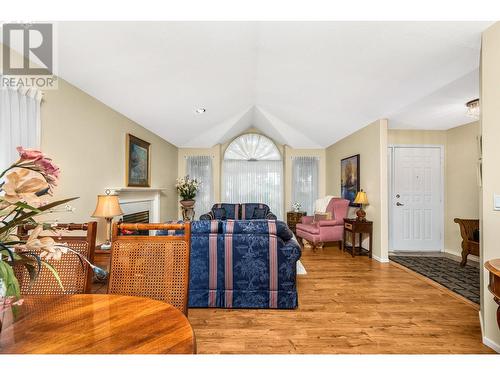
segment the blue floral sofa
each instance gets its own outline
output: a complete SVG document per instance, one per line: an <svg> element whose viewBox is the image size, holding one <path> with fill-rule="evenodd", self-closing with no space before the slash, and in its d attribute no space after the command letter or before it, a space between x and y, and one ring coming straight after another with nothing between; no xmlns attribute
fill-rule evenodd
<svg viewBox="0 0 500 375"><path fill-rule="evenodd" d="M200 216L200 220L224 220L228 219L237 220L275 220L277 219L276 215L271 212L268 205L261 203L245 203L241 204L237 203L218 203L213 206L210 212Z"/></svg>
<svg viewBox="0 0 500 375"><path fill-rule="evenodd" d="M296 283L296 263L301 255L301 250L292 233L284 222L273 220L205 220L191 222L190 280L189 285L189 307L238 308L265 308L292 309L298 306Z"/></svg>

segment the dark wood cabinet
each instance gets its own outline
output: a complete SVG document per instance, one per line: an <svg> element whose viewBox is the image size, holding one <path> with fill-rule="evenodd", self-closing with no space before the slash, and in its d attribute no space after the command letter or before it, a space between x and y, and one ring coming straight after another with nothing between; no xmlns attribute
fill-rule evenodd
<svg viewBox="0 0 500 375"><path fill-rule="evenodd" d="M110 264L111 258L111 250L101 250L99 245L97 246L94 254L94 264L98 267L108 272L108 276L104 282L93 279L92 292L95 293L104 293L107 291L107 287L109 279Z"/></svg>
<svg viewBox="0 0 500 375"><path fill-rule="evenodd" d="M306 216L306 212L299 211L299 212L294 211L290 211L288 212L287 213L287 224L290 229L295 235L296 233L296 225L297 223L301 223L302 216Z"/></svg>
<svg viewBox="0 0 500 375"><path fill-rule="evenodd" d="M353 257L357 254L358 255L367 255L372 259L372 248L373 226L373 221L363 221L352 219L344 218L343 250L350 251ZM367 234L369 237L369 249L362 248L363 234ZM347 233L351 233L351 246L346 246L346 241ZM356 246L356 237L358 234L359 246Z"/></svg>

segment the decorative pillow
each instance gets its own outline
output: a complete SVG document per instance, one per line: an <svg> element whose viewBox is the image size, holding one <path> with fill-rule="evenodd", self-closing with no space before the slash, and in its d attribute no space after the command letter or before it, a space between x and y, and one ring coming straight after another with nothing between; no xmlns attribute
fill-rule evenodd
<svg viewBox="0 0 500 375"><path fill-rule="evenodd" d="M266 208L260 208L256 207L253 212L252 219L264 219L266 218L267 210Z"/></svg>
<svg viewBox="0 0 500 375"><path fill-rule="evenodd" d="M314 216L313 223L318 223L319 221L326 220L331 220L332 218L331 212L315 212Z"/></svg>
<svg viewBox="0 0 500 375"><path fill-rule="evenodd" d="M226 209L224 208L213 208L214 219L219 220L226 220L227 218Z"/></svg>

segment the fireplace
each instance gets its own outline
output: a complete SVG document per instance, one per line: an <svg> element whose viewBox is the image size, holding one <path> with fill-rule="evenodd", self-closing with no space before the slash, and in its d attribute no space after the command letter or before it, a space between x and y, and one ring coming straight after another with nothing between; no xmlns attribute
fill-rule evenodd
<svg viewBox="0 0 500 375"><path fill-rule="evenodd" d="M150 212L151 211L147 210L145 211L135 212L127 214L124 214L121 220L120 221L124 223L150 223ZM135 231L132 233L123 233L121 234L134 235L149 235L149 231L145 230L141 231Z"/></svg>

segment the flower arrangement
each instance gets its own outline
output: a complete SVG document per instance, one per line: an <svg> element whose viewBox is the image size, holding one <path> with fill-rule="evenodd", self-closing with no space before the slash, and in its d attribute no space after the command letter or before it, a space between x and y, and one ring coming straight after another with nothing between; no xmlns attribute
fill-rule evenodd
<svg viewBox="0 0 500 375"><path fill-rule="evenodd" d="M35 218L44 213L56 212L56 207L64 205L64 211L73 211L72 207L67 203L77 198L71 198L48 203L45 198L52 196L60 175L60 170L49 158L39 151L18 147L19 160L0 173L0 311L11 305L21 304L19 283L12 268L16 265L23 265L28 270L32 284L44 266L51 271L62 289L62 284L55 268L50 262L60 260L63 254L71 252L77 255L83 262L87 262L94 271L104 272L91 264L86 258L71 249L65 244L56 242L51 236L55 235L54 225L46 223L38 223ZM21 239L16 236L18 226L27 224L36 225L28 239Z"/></svg>
<svg viewBox="0 0 500 375"><path fill-rule="evenodd" d="M297 202L294 202L292 205L292 207L295 212L299 212L300 211L302 207L301 203Z"/></svg>
<svg viewBox="0 0 500 375"><path fill-rule="evenodd" d="M178 178L176 181L176 188L182 200L192 200L194 199L199 188L201 184L195 179L190 179L188 175L182 178Z"/></svg>

